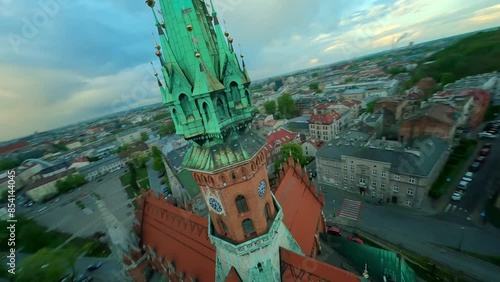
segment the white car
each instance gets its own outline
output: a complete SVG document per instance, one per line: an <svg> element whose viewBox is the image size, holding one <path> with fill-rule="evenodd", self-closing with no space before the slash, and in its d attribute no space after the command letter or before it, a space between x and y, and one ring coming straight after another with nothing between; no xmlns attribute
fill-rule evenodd
<svg viewBox="0 0 500 282"><path fill-rule="evenodd" d="M461 199L463 195L461 192L457 191L456 191L452 194L451 198L452 200L457 201L461 200Z"/></svg>
<svg viewBox="0 0 500 282"><path fill-rule="evenodd" d="M472 180L473 179L465 176L464 176L461 181L471 182Z"/></svg>
<svg viewBox="0 0 500 282"><path fill-rule="evenodd" d="M471 178L472 178L473 174L472 172L466 172L464 177Z"/></svg>

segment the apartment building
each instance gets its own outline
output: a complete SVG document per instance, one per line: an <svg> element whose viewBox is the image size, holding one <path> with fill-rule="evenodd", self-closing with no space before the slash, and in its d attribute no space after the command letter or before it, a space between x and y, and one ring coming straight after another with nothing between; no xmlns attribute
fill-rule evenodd
<svg viewBox="0 0 500 282"><path fill-rule="evenodd" d="M328 141L334 137L338 133L340 129L340 122L341 116L333 111L328 113L322 114L313 114L309 121L309 129L311 138L320 139L318 140Z"/></svg>
<svg viewBox="0 0 500 282"><path fill-rule="evenodd" d="M142 137L142 133L145 133L149 135L151 133L151 129L142 127L137 127L139 128L133 128L129 130L122 132L118 133L116 136L117 141L121 144L119 145L124 145L134 143L140 141Z"/></svg>
<svg viewBox="0 0 500 282"><path fill-rule="evenodd" d="M418 209L422 207L428 192L447 159L448 153L448 144L436 137L419 137L412 141L411 150L402 150L398 151L388 147L383 148L373 146L365 147L333 144L328 142L316 152L317 176L318 185L324 189L341 189L349 192L361 194L374 199L379 199L385 202Z"/></svg>

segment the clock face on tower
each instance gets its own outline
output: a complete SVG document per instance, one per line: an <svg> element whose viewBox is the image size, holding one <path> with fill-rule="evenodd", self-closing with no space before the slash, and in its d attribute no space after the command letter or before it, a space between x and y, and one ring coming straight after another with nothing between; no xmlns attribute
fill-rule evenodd
<svg viewBox="0 0 500 282"><path fill-rule="evenodd" d="M261 180L258 187L258 193L260 197L263 197L264 196L266 192L266 188L267 184L266 184L265 180Z"/></svg>
<svg viewBox="0 0 500 282"><path fill-rule="evenodd" d="M218 200L214 198L210 197L209 200L209 204L210 206L215 212L220 213L222 212L222 206Z"/></svg>

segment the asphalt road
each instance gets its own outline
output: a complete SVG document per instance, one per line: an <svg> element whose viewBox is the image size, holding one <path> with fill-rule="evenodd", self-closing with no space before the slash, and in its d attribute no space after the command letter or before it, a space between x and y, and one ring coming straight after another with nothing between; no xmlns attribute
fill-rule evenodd
<svg viewBox="0 0 500 282"><path fill-rule="evenodd" d="M163 186L160 182L161 179L158 172L152 168L152 160L149 160L146 165L151 190L152 189L157 193L163 193L163 188L167 187L166 186L165 183Z"/></svg>
<svg viewBox="0 0 500 282"><path fill-rule="evenodd" d="M469 185L464 196L459 201L455 201L450 198L448 203L437 217L445 220L452 221L464 225L470 225L470 220L478 217L478 216L484 209L486 202L494 192L498 185L498 180L500 176L498 167L498 163L500 160L500 139L480 139L479 146L481 147L487 143L493 143L490 153L487 157L485 163L481 166L480 170L474 173L472 182ZM469 163L466 168L467 171L471 163Z"/></svg>

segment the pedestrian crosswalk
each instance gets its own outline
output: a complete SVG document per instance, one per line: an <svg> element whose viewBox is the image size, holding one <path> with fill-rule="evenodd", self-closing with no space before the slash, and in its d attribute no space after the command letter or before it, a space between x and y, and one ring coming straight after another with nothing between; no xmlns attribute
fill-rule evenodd
<svg viewBox="0 0 500 282"><path fill-rule="evenodd" d="M446 214L458 216L462 216L466 218L468 219L466 220L470 220L471 215L471 212L466 209L463 208L453 204L449 203L444 210L445 215Z"/></svg>
<svg viewBox="0 0 500 282"><path fill-rule="evenodd" d="M339 214L339 216L344 218L357 221L359 218L360 212L362 207L362 203L359 201L348 199L344 199L342 203L341 208Z"/></svg>

